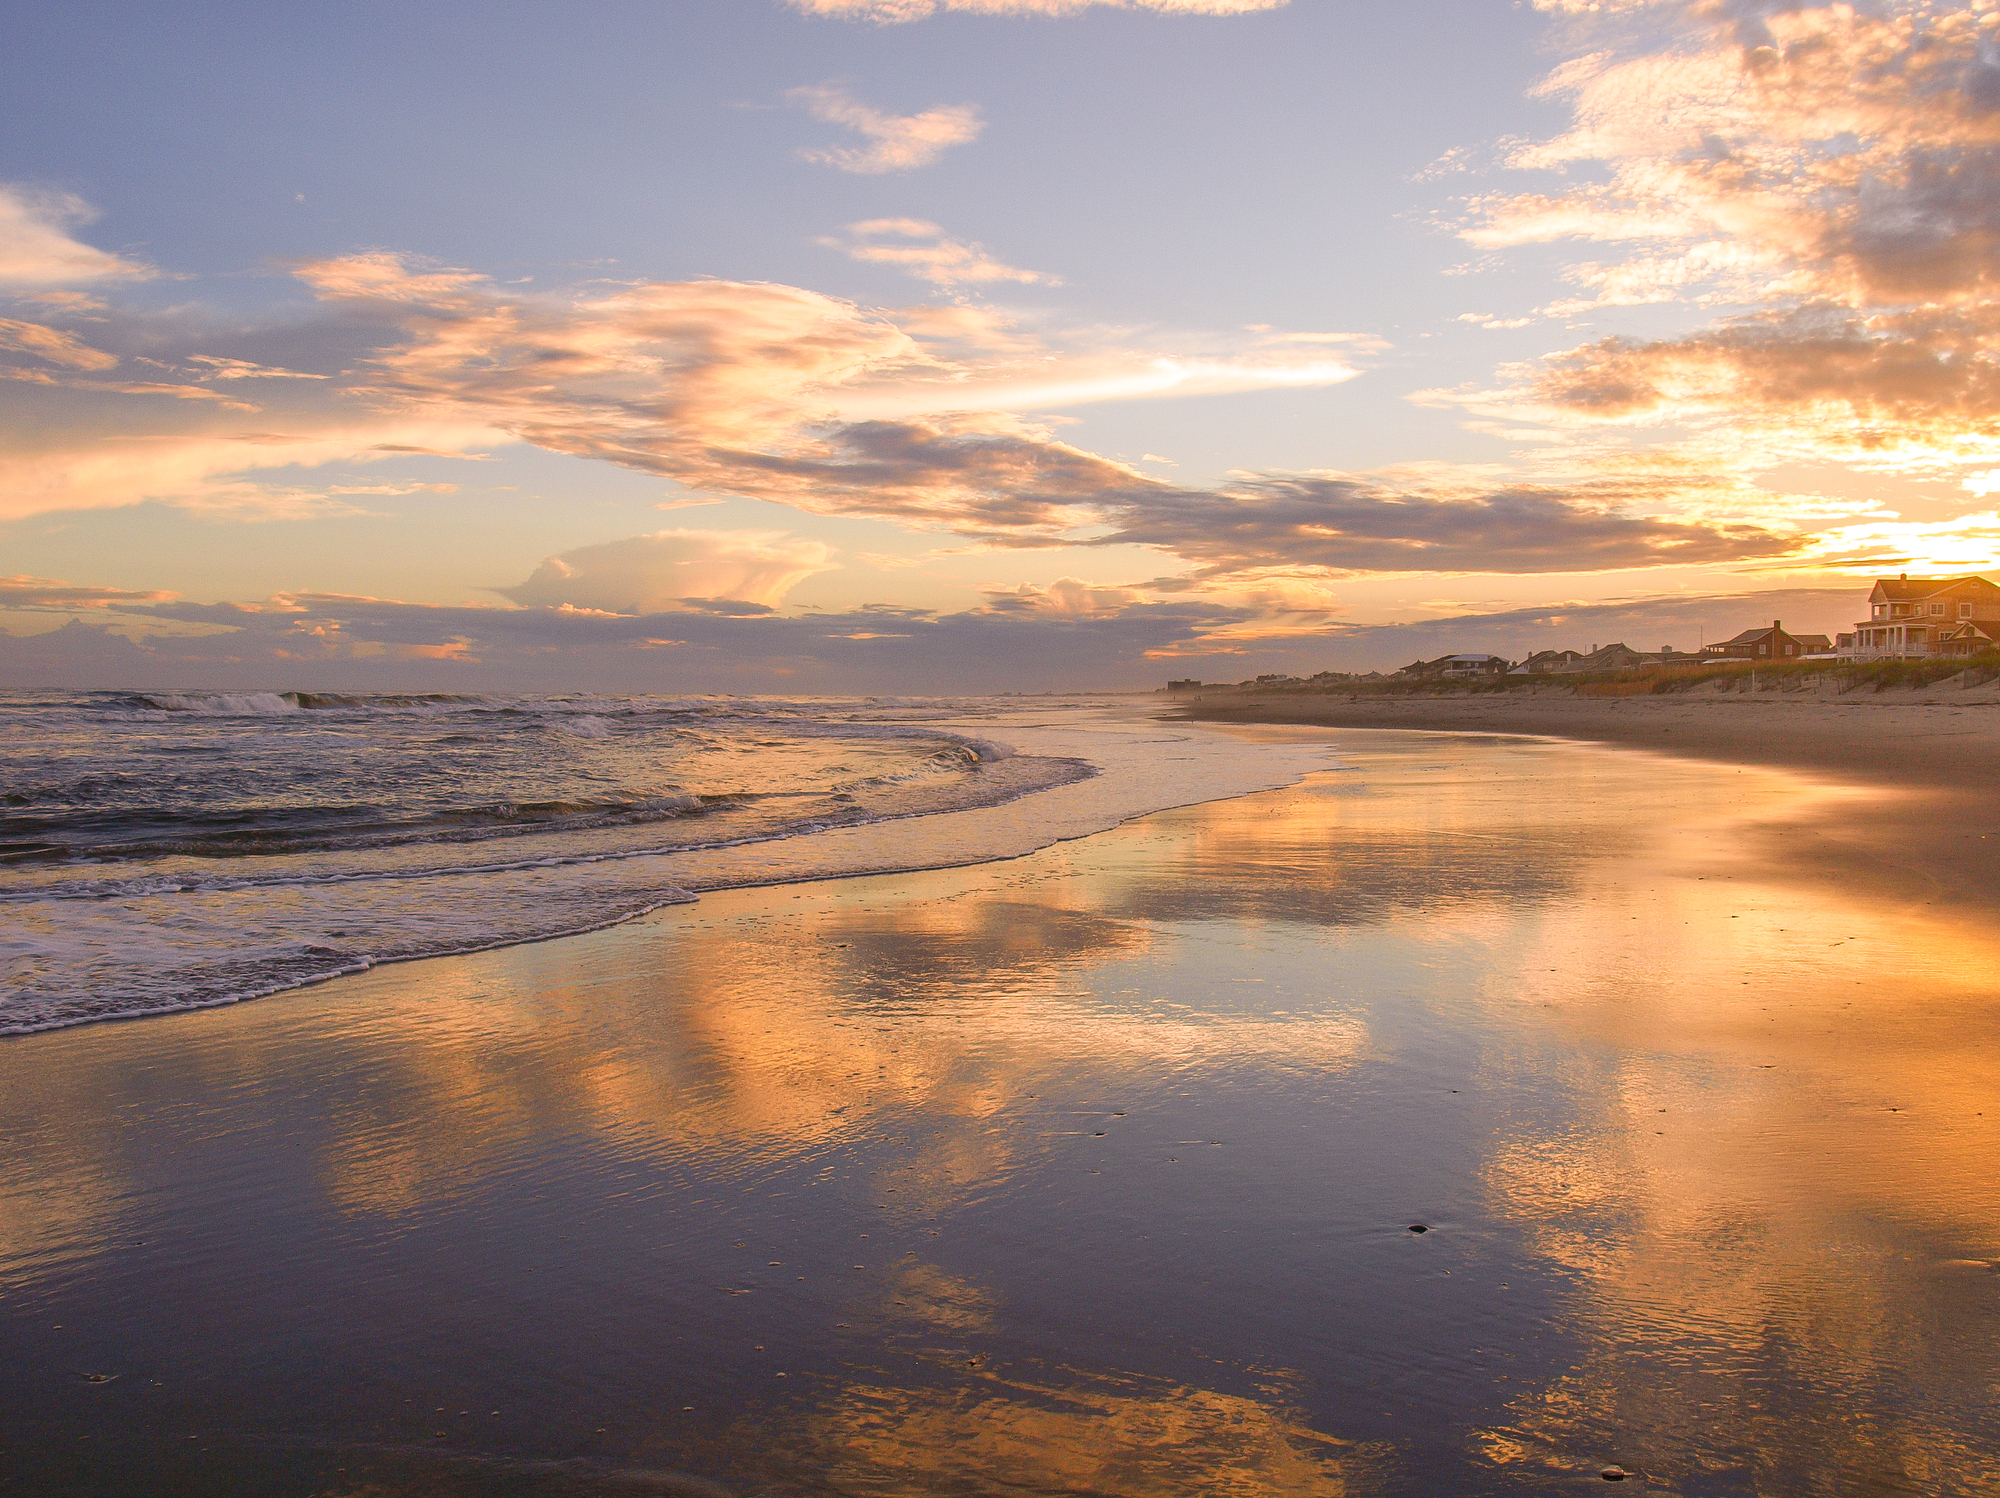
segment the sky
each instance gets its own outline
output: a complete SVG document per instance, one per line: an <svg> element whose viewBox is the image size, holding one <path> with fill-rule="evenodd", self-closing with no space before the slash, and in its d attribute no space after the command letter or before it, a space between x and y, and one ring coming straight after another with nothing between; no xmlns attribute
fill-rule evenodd
<svg viewBox="0 0 2000 1498"><path fill-rule="evenodd" d="M1153 688L1169 678L1384 669L1454 650L1695 646L1776 617L1794 631L1850 628L1874 575L1991 569L2000 524L2000 13L1993 2L1804 7L1708 0L670 0L670 4L266 4L76 6L17 11L0 72L0 686L913 693Z"/></svg>

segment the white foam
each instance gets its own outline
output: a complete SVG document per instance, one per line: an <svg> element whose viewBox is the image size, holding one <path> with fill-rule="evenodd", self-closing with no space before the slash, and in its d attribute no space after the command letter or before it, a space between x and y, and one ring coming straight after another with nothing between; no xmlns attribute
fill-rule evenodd
<svg viewBox="0 0 2000 1498"><path fill-rule="evenodd" d="M798 702L731 705L701 723L702 754L755 757L777 737L903 741L928 753L854 785L833 814L821 813L830 785L749 797L764 808L755 818L692 819L588 833L556 827L495 841L414 843L390 852L364 846L298 855L165 858L104 867L92 878L60 865L6 870L0 889L11 937L0 949L0 1034L230 1002L281 991L385 962L520 943L600 927L708 889L962 865L1017 856L1148 812L1289 783L1332 758L1320 743L1254 744L1199 725L1163 725L1122 708L987 703L973 713L928 703L923 724L842 718L881 705L822 707ZM597 714L542 700L525 705L546 725L587 740L627 736L603 712L614 714L642 744L648 700L593 701ZM272 694L182 694L188 713L295 710ZM706 804L694 794L666 794L652 804L692 813ZM233 747L279 737L227 732ZM853 757L832 744L822 765Z"/></svg>
<svg viewBox="0 0 2000 1498"><path fill-rule="evenodd" d="M275 692L211 693L207 694L149 693L139 694L141 700L162 711L191 713L207 716L263 716L300 713L301 709L296 703Z"/></svg>

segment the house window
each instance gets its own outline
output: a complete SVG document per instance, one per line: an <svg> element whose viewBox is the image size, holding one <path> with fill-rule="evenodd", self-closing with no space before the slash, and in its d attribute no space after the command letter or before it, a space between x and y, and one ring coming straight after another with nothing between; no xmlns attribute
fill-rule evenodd
<svg viewBox="0 0 2000 1498"><path fill-rule="evenodd" d="M1936 615L1942 615L1945 611L1944 603L1939 602L1935 602L1929 605L1929 614Z"/></svg>
<svg viewBox="0 0 2000 1498"><path fill-rule="evenodd" d="M1973 612L1973 605L1969 602L1960 602L1958 606L1958 617L1961 619L1971 619Z"/></svg>
<svg viewBox="0 0 2000 1498"><path fill-rule="evenodd" d="M1885 604L1877 604L1873 606L1873 617L1879 619L1886 618L1888 613L1888 606Z"/></svg>

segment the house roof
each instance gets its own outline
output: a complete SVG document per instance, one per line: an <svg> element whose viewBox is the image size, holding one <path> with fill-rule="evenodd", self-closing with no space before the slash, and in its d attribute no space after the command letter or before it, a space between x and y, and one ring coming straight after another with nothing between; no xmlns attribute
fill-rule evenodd
<svg viewBox="0 0 2000 1498"><path fill-rule="evenodd" d="M1909 577L1905 575L1894 578L1878 578L1871 593L1871 601L1906 602L1921 600L1966 585L1982 585L1988 589L1995 589L1995 584L1977 575L1963 575L1952 577Z"/></svg>
<svg viewBox="0 0 2000 1498"><path fill-rule="evenodd" d="M1715 642L1716 645L1723 646L1755 643L1768 637L1773 633L1773 627L1769 627L1747 630L1728 640Z"/></svg>
<svg viewBox="0 0 2000 1498"><path fill-rule="evenodd" d="M1747 630L1730 639L1713 643L1707 648L1711 649L1759 643L1777 632L1801 645L1810 645L1816 641L1824 647L1831 644L1827 635L1816 633L1796 633L1774 626Z"/></svg>

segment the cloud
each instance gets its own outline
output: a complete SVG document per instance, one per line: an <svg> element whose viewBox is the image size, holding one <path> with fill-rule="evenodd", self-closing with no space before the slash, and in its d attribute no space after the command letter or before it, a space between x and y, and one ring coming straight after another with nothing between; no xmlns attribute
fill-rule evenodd
<svg viewBox="0 0 2000 1498"><path fill-rule="evenodd" d="M230 381L244 379L288 379L325 380L331 376L268 367L244 360L211 355L188 355L186 362L197 367L197 378L218 381Z"/></svg>
<svg viewBox="0 0 2000 1498"><path fill-rule="evenodd" d="M793 8L809 15L890 24L922 20L944 11L1004 16L1057 17L1073 15L1095 6L1179 15L1230 16L1281 8L1288 0L786 0Z"/></svg>
<svg viewBox="0 0 2000 1498"><path fill-rule="evenodd" d="M328 505L293 484L274 485L244 478L245 472L363 462L385 456L383 438L401 435L426 451L447 451L452 443L473 446L507 440L505 433L420 420L356 421L351 413L325 413L291 433L243 430L240 418L231 418L234 428L130 430L137 422L90 422L21 430L0 451L0 520L56 511L114 508L152 500L219 513L274 515L324 512ZM206 425L226 413L203 411L195 418Z"/></svg>
<svg viewBox="0 0 2000 1498"><path fill-rule="evenodd" d="M100 371L114 367L120 362L117 356L85 345L75 334L38 324L0 318L0 349L24 353L40 361L74 369Z"/></svg>
<svg viewBox="0 0 2000 1498"><path fill-rule="evenodd" d="M1144 493L1158 481L1065 443L1015 411L1099 400L1333 384L1357 373L1348 354L1279 334L1233 335L1210 354L1187 356L1091 339L1070 351L1008 328L997 314L930 308L890 314L790 286L713 281L592 286L579 295L501 287L475 274L371 254L297 268L322 301L323 317L271 333L229 332L115 312L95 321L91 345L60 328L22 321L8 337L26 356L4 387L16 436L0 454L0 513L15 515L159 500L237 514L305 513L315 502L295 481L272 485L268 473L418 453L467 456L512 441L660 475L703 494L773 500L815 513L866 515L981 535L1054 537ZM138 382L96 365L123 348L162 377ZM345 372L328 379L287 377L331 364ZM142 411L134 398L169 397Z"/></svg>
<svg viewBox="0 0 2000 1498"><path fill-rule="evenodd" d="M77 241L68 231L93 219L97 214L85 201L71 194L0 184L0 288L28 291L117 279L145 279L157 273L150 267Z"/></svg>
<svg viewBox="0 0 2000 1498"><path fill-rule="evenodd" d="M1691 4L1652 5L1653 25L1636 30L1621 20L1598 47L1556 69L1541 91L1572 102L1574 126L1559 138L1518 147L1509 164L1536 171L1600 162L1609 172L1554 193L1494 194L1472 201L1465 236L1480 245L1499 246L1569 238L1685 246L1675 255L1648 250L1643 280L1658 288L1708 286L1751 299L1791 295L1861 306L1964 302L2000 292L2000 69L1993 12L1987 5L1933 6L1905 2L1869 14L1841 5L1759 12Z"/></svg>
<svg viewBox="0 0 2000 1498"><path fill-rule="evenodd" d="M414 267L405 283L385 256L302 267L300 274L334 304L395 329L351 393L383 413L503 430L551 451L612 462L673 479L696 491L771 500L816 513L865 515L977 534L1052 537L1161 487L1131 467L1057 441L1045 427L1012 414L1024 407L1197 391L1326 385L1354 375L1353 365L1312 344L1272 343L1220 358L1177 360L1135 350L1005 352L972 362L945 358L887 316L792 286L726 282L640 283L576 298L515 295L453 273Z"/></svg>
<svg viewBox="0 0 2000 1498"><path fill-rule="evenodd" d="M1645 424L1718 422L1756 443L1770 462L1786 448L1800 456L1857 460L1908 454L1920 463L1981 461L2000 451L2000 366L1991 355L2000 329L2000 307L1925 309L1861 318L1824 305L1743 319L1682 338L1651 341L1603 340L1549 359L1519 394L1557 414Z"/></svg>
<svg viewBox="0 0 2000 1498"><path fill-rule="evenodd" d="M693 600L731 601L773 609L803 579L831 568L832 551L822 544L768 531L667 530L573 550L547 558L523 584L495 590L519 604L530 606L569 606L629 615L664 612Z"/></svg>
<svg viewBox="0 0 2000 1498"><path fill-rule="evenodd" d="M218 371L232 390L258 384L259 430L223 425L219 412L135 432L129 419L88 439L60 432L0 458L0 481L19 512L162 497L239 515L294 515L337 503L337 495L246 480L246 473L416 451L459 452L510 440L659 475L700 494L776 501L810 513L865 516L960 534L988 547L1139 543L1196 568L1191 585L1233 590L1255 607L1325 607L1328 579L1361 571L1573 571L1780 556L1796 548L1787 528L1662 515L1715 495L1702 478L1677 470L1527 483L1441 468L1424 479L1249 474L1217 491L1187 488L1061 441L1049 427L1016 413L1096 400L1330 385L1357 373L1351 357L1372 347L1340 335L1249 330L1208 355L1169 354L1105 343L1065 352L986 319L883 313L791 286L714 281L593 286L581 294L529 293L473 275L373 254L299 267L347 336L367 341L339 381L252 380L300 362L251 349L184 355L162 367L195 371L192 382L160 390L209 392ZM683 539L626 544L631 555L557 559L510 597L630 612L686 597L775 598L824 558L705 549ZM385 487L342 481L347 494Z"/></svg>
<svg viewBox="0 0 2000 1498"><path fill-rule="evenodd" d="M1647 516L1642 508L1674 497L1678 483L1600 482L1580 492L1563 492L1527 483L1462 480L1423 487L1397 486L1353 474L1267 476L1216 492L1181 490L1149 496L1095 543L1153 545L1200 566L1195 578L1211 585L1253 585L1258 571L1276 565L1337 575L1365 572L1447 572L1518 573L1602 571L1695 563L1710 564L1789 555L1801 549L1802 540L1755 525L1677 521Z"/></svg>
<svg viewBox="0 0 2000 1498"><path fill-rule="evenodd" d="M1541 308L1542 315L1572 317L1600 307L1669 304L1730 308L1732 314L1674 338L1596 340L1505 371L1499 388L1418 395L1461 404L1480 429L1529 448L1528 467L1540 479L1647 464L1690 481L1681 514L1702 513L1702 484L1745 520L1779 521L1801 502L1749 492L1749 476L1794 461L1947 477L2000 456L2000 15L1990 4L1731 7L1670 0L1608 8L1549 2L1570 17L1579 54L1552 72L1540 92L1571 105L1571 128L1549 140L1514 144L1510 167L1559 175L1553 188L1470 199L1464 236L1486 248L1569 239L1600 250L1564 272L1586 294ZM1899 534L1913 548L1936 538L1907 523Z"/></svg>
<svg viewBox="0 0 2000 1498"><path fill-rule="evenodd" d="M1011 589L997 588L986 590L986 609L992 613L1020 617L1055 617L1085 619L1113 617L1153 601L1144 590L1123 586L1092 585L1072 577L1064 577L1044 588L1024 582Z"/></svg>
<svg viewBox="0 0 2000 1498"><path fill-rule="evenodd" d="M1006 283L1060 285L1060 280L1047 274L1009 266L992 258L980 244L952 239L937 224L917 219L894 218L863 221L846 226L846 238L823 237L818 242L861 262L891 265L917 278L942 286Z"/></svg>
<svg viewBox="0 0 2000 1498"><path fill-rule="evenodd" d="M867 141L866 146L807 149L800 152L803 159L856 174L880 174L912 170L933 164L947 149L975 141L985 128L976 105L940 106L909 116L890 115L854 99L840 86L830 83L792 89L786 96L789 101L807 109L818 120L850 127Z"/></svg>
<svg viewBox="0 0 2000 1498"><path fill-rule="evenodd" d="M552 451L616 463L677 480L692 489L774 500L819 513L854 513L957 525L1012 527L1066 525L1062 506L1129 481L1129 470L1056 443L1004 415L955 414L906 421L840 421L837 400L855 391L878 396L927 384L931 410L951 403L942 387L959 374L890 321L839 300L786 286L725 282L645 283L574 301L508 297L419 271L413 288L383 275L379 266L335 262L301 271L325 296L397 326L400 339L377 355L368 379L352 392L383 413L494 427Z"/></svg>
<svg viewBox="0 0 2000 1498"><path fill-rule="evenodd" d="M57 580L21 575L0 578L0 608L104 609L124 604L164 602L176 598L176 594L162 590L137 591L95 586L79 586Z"/></svg>

